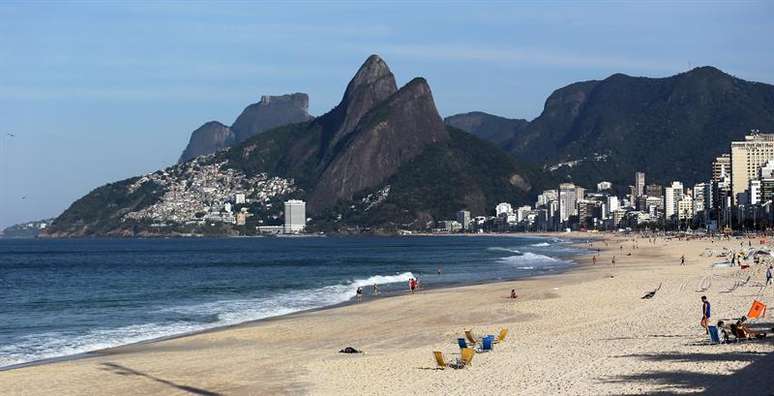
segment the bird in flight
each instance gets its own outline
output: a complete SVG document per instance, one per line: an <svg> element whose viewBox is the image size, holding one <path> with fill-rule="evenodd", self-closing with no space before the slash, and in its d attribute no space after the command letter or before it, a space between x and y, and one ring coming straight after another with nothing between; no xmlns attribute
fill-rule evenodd
<svg viewBox="0 0 774 396"><path fill-rule="evenodd" d="M7 133L7 135L11 137L15 137L15 135L11 133Z"/></svg>

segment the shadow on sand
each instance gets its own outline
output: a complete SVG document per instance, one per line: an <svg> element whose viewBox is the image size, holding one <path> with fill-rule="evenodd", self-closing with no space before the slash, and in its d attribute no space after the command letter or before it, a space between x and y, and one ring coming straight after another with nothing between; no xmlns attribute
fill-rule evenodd
<svg viewBox="0 0 774 396"><path fill-rule="evenodd" d="M643 360L654 363L654 368L658 368L660 362L692 362L709 365L722 365L729 362L744 362L749 363L744 367L736 371L729 371L719 374L698 373L684 370L664 371L655 369L639 374L620 376L601 380L608 383L638 383L659 385L663 389L645 394L699 393L713 395L729 395L734 394L757 395L774 395L774 353L735 351L724 352L712 351L715 346L706 344L706 352L696 353L676 353L672 352L655 354L633 355ZM767 338L758 340L744 341L754 343L774 343L774 335L770 334L774 322L758 323L751 327L755 329L768 330L769 334Z"/></svg>
<svg viewBox="0 0 774 396"><path fill-rule="evenodd" d="M105 370L117 375L130 376L137 376L149 379L156 382L175 388L179 390L202 396L218 396L221 394L185 385L182 385L148 374L111 362L106 363L102 363L102 370Z"/></svg>

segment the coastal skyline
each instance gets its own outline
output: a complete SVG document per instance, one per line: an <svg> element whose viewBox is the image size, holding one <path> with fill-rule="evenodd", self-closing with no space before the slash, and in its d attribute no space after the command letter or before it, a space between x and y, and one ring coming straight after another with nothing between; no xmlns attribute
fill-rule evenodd
<svg viewBox="0 0 774 396"><path fill-rule="evenodd" d="M747 80L771 82L771 51L765 51L772 28L764 22L773 9L769 3L653 5L586 3L579 6L486 4L482 6L456 3L446 7L426 2L408 10L383 4L372 5L296 3L292 6L197 3L185 6L173 3L96 4L22 3L7 2L0 6L0 15L4 20L0 51L3 55L0 99L5 117L0 200L0 228L19 222L56 216L78 197L105 183L172 165L186 143L188 133L209 119L234 120L236 111L264 95L306 91L310 96L310 112L317 116L337 102L352 67L370 53L379 53L389 60L401 85L418 74L429 80L441 115L480 110L507 117L531 119L538 115L550 92L572 82L603 78L617 72L661 78L707 64Z"/></svg>

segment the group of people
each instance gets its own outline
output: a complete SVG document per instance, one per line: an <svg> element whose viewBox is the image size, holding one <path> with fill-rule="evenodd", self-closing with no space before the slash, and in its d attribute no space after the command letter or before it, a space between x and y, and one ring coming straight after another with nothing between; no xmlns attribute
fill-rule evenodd
<svg viewBox="0 0 774 396"><path fill-rule="evenodd" d="M725 343L729 341L731 336L738 340L743 339L764 338L768 335L764 332L755 331L749 328L746 315L742 317L733 323L727 323L721 319L717 323L717 328L722 332ZM706 296L701 296L702 306L702 318L700 322L706 333L709 334L709 325L711 318L711 305Z"/></svg>

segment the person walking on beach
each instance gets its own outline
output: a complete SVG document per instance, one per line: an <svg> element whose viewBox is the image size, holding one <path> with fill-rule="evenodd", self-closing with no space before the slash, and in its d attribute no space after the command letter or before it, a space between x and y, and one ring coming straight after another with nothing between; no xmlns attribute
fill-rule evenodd
<svg viewBox="0 0 774 396"><path fill-rule="evenodd" d="M378 290L378 286L377 284L373 284L372 287L372 294L374 295L378 295L379 291Z"/></svg>
<svg viewBox="0 0 774 396"><path fill-rule="evenodd" d="M708 325L711 319L711 305L706 296L701 296L702 306L702 318L700 322L701 326L704 328L706 333L708 334Z"/></svg>
<svg viewBox="0 0 774 396"><path fill-rule="evenodd" d="M362 287L358 287L356 291L357 300L359 303L362 299L363 294L363 290Z"/></svg>
<svg viewBox="0 0 774 396"><path fill-rule="evenodd" d="M597 261L597 258L595 254L592 259L594 265L596 265Z"/></svg>
<svg viewBox="0 0 774 396"><path fill-rule="evenodd" d="M684 266L685 264L685 257L683 254L681 257L681 264L679 265Z"/></svg>
<svg viewBox="0 0 774 396"><path fill-rule="evenodd" d="M774 273L773 272L774 266L770 265L769 266L766 273L766 283L765 285L767 286L772 283L772 278L774 277Z"/></svg>

